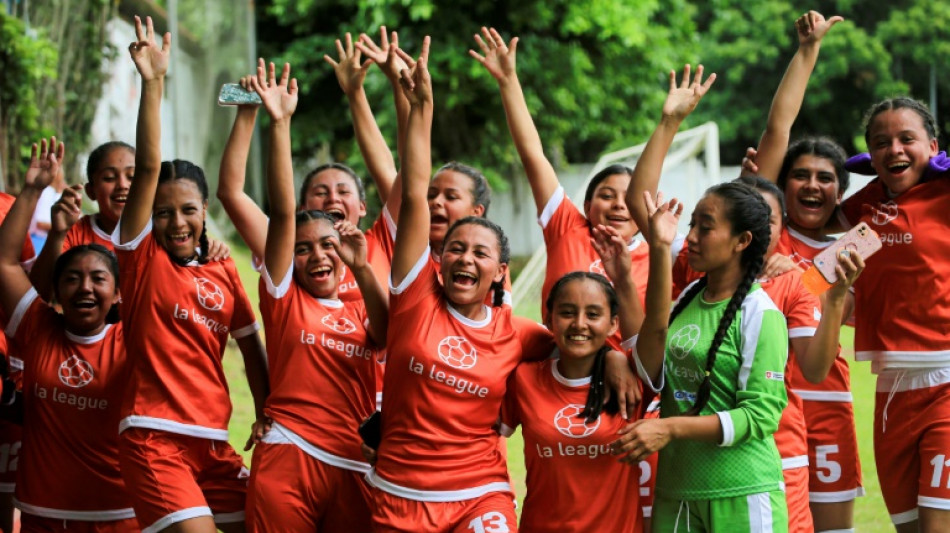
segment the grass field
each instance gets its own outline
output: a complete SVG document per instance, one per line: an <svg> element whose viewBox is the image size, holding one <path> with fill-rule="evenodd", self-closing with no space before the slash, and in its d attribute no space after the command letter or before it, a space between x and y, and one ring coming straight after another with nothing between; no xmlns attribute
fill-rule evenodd
<svg viewBox="0 0 950 533"><path fill-rule="evenodd" d="M881 533L893 531L881 494L874 466L872 436L874 404L874 378L870 372L870 365L866 363L853 363L853 329L843 328L841 340L845 355L852 363L852 386L859 444L866 496L857 500L855 514L855 530L861 533ZM254 409L244 372L243 363L239 352L232 340L225 357L225 368L229 381L234 409L230 424L231 444L240 452L244 446L254 419ZM509 441L509 469L515 484L515 489L520 501L525 495L525 471L522 439L519 431ZM245 249L235 247L233 254L249 297L252 302L257 302L259 276L250 268L250 256ZM245 452L246 461L250 462L250 452Z"/></svg>

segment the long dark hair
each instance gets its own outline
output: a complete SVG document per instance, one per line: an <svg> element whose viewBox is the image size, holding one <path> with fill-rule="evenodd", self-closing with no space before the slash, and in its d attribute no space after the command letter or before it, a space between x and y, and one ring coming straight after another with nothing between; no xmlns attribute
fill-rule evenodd
<svg viewBox="0 0 950 533"><path fill-rule="evenodd" d="M209 187L203 170L198 166L188 161L176 159L176 160L162 162L158 180L158 185L178 179L183 179L193 182L197 187L202 197L202 201L207 203L209 194ZM204 264L208 262L207 256L209 245L207 234L207 224L203 220L201 234L199 238L199 251L198 262ZM186 265L190 259L182 259L169 254L173 261L181 265Z"/></svg>
<svg viewBox="0 0 950 533"><path fill-rule="evenodd" d="M714 186L707 190L706 195L714 194L722 199L726 206L725 216L730 221L733 236L749 230L752 236L750 244L742 251L740 262L744 273L720 320L714 337L706 356L705 374L698 390L695 403L685 414L689 416L697 416L708 403L711 388L710 376L714 367L718 351L736 315L764 264L764 255L768 248L770 239L769 220L771 209L759 192L746 185L738 183L725 183ZM671 312L669 323L671 324L678 315L706 286L708 279L704 274L683 296Z"/></svg>
<svg viewBox="0 0 950 533"><path fill-rule="evenodd" d="M91 244L85 244L72 247L58 257L54 265L53 276L53 286L56 299L59 300L58 288L60 280L66 269L74 260L88 254L95 254L99 255L109 268L110 271L113 276L116 289L118 291L119 283L119 265L116 257L114 253L100 244L93 243ZM105 317L105 323L112 324L119 322L118 304L113 304Z"/></svg>
<svg viewBox="0 0 950 533"><path fill-rule="evenodd" d="M844 168L847 157L845 150L833 140L827 137L808 136L800 139L790 145L783 160L777 180L777 186L784 192L787 183L788 175L797 159L803 155L810 155L827 160L833 165L838 183L839 195L844 193L848 188L850 183L850 173Z"/></svg>
<svg viewBox="0 0 950 533"><path fill-rule="evenodd" d="M578 418L584 418L586 424L596 421L602 412L616 415L619 411L619 403L616 395L612 395L608 403L604 406L605 387L604 383L606 354L610 348L606 344L600 348L595 356L587 398L584 409L578 414ZM552 287L546 300L545 304L549 317L552 313L555 303L562 289L571 282L577 281L590 280L600 287L606 297L611 318L616 317L618 313L619 304L616 292L611 284L603 275L582 271L576 271L567 274L558 279Z"/></svg>
<svg viewBox="0 0 950 533"><path fill-rule="evenodd" d="M434 174L434 176L444 171L453 171L466 176L472 181L472 186L471 193L473 197L473 205L478 206L483 206L483 211L482 216L486 218L491 201L491 189L485 176L475 168L456 161L450 161L437 170Z"/></svg>
<svg viewBox="0 0 950 533"><path fill-rule="evenodd" d="M467 216L456 221L448 230L445 235L444 242L448 242L449 238L456 229L464 225L469 224L476 225L490 229L497 236L500 255L499 262L503 264L508 264L510 260L510 247L508 239L501 227L486 218L475 216ZM493 291L493 307L498 307L504 304L504 297L505 291L503 282L492 281L490 289Z"/></svg>

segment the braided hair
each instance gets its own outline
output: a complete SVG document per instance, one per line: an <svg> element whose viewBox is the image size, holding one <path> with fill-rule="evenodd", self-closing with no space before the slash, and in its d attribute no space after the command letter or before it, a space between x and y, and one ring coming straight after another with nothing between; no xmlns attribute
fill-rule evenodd
<svg viewBox="0 0 950 533"><path fill-rule="evenodd" d="M916 113L921 119L924 127L928 135L929 139L938 139L936 121L926 104L918 100L906 97L899 97L884 100L876 104L869 109L864 118L865 132L865 140L870 147L870 128L876 116L886 111L902 109L909 109Z"/></svg>
<svg viewBox="0 0 950 533"><path fill-rule="evenodd" d="M510 247L509 242L502 228L493 222L485 218L476 216L468 216L455 221L445 234L444 242L448 242L449 238L456 229L464 225L469 224L476 225L487 228L493 232L498 240L499 254L499 263L508 265L510 258ZM493 292L493 307L498 307L504 305L504 297L505 293L503 281L492 281L490 288Z"/></svg>
<svg viewBox="0 0 950 533"><path fill-rule="evenodd" d="M616 395L612 395L606 406L604 405L605 387L604 382L605 374L606 354L610 348L606 344L597 351L594 359L587 399L584 408L577 416L585 419L585 423L591 423L597 420L602 412L614 414L619 413L619 403ZM619 304L616 292L611 284L603 275L582 271L576 271L567 274L558 279L552 287L546 300L545 304L549 317L553 312L555 303L562 289L571 282L589 280L595 283L603 292L608 302L609 314L610 318L617 317Z"/></svg>
<svg viewBox="0 0 950 533"><path fill-rule="evenodd" d="M733 236L748 231L753 235L750 244L742 251L740 262L744 273L721 318L706 357L705 374L698 390L695 403L685 414L689 416L697 416L708 403L711 390L710 378L719 349L741 306L764 264L764 255L770 242L769 220L771 209L761 195L755 190L741 183L725 183L709 188L706 194L714 194L722 199L726 206L725 215L730 223ZM707 286L707 276L704 276L684 294L671 312L670 322Z"/></svg>
<svg viewBox="0 0 950 533"><path fill-rule="evenodd" d="M175 160L162 162L158 180L158 185L178 179L188 180L194 183L202 196L202 201L207 203L209 195L208 184L203 170L198 166L188 161L177 159ZM204 264L208 262L209 241L207 235L207 224L203 221L201 234L199 238L199 254L197 260L200 264ZM173 261L182 266L187 265L191 258L179 258L169 254Z"/></svg>

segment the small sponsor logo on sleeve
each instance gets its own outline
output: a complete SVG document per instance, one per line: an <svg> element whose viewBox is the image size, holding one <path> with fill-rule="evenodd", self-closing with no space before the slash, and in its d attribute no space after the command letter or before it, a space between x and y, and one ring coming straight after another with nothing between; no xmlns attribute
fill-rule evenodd
<svg viewBox="0 0 950 533"><path fill-rule="evenodd" d="M778 381L784 381L784 372L766 371L765 374L766 379Z"/></svg>

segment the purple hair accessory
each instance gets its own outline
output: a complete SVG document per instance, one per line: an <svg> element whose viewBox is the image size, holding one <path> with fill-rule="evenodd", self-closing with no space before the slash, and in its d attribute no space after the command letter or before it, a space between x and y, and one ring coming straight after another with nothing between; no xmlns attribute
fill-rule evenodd
<svg viewBox="0 0 950 533"><path fill-rule="evenodd" d="M945 151L940 151L939 153L931 158L928 163L928 167L925 173L925 178L934 178L950 170L950 157L948 157Z"/></svg>
<svg viewBox="0 0 950 533"><path fill-rule="evenodd" d="M844 166L846 170L853 173L872 176L877 174L871 164L871 158L869 153L861 153L847 159Z"/></svg>

